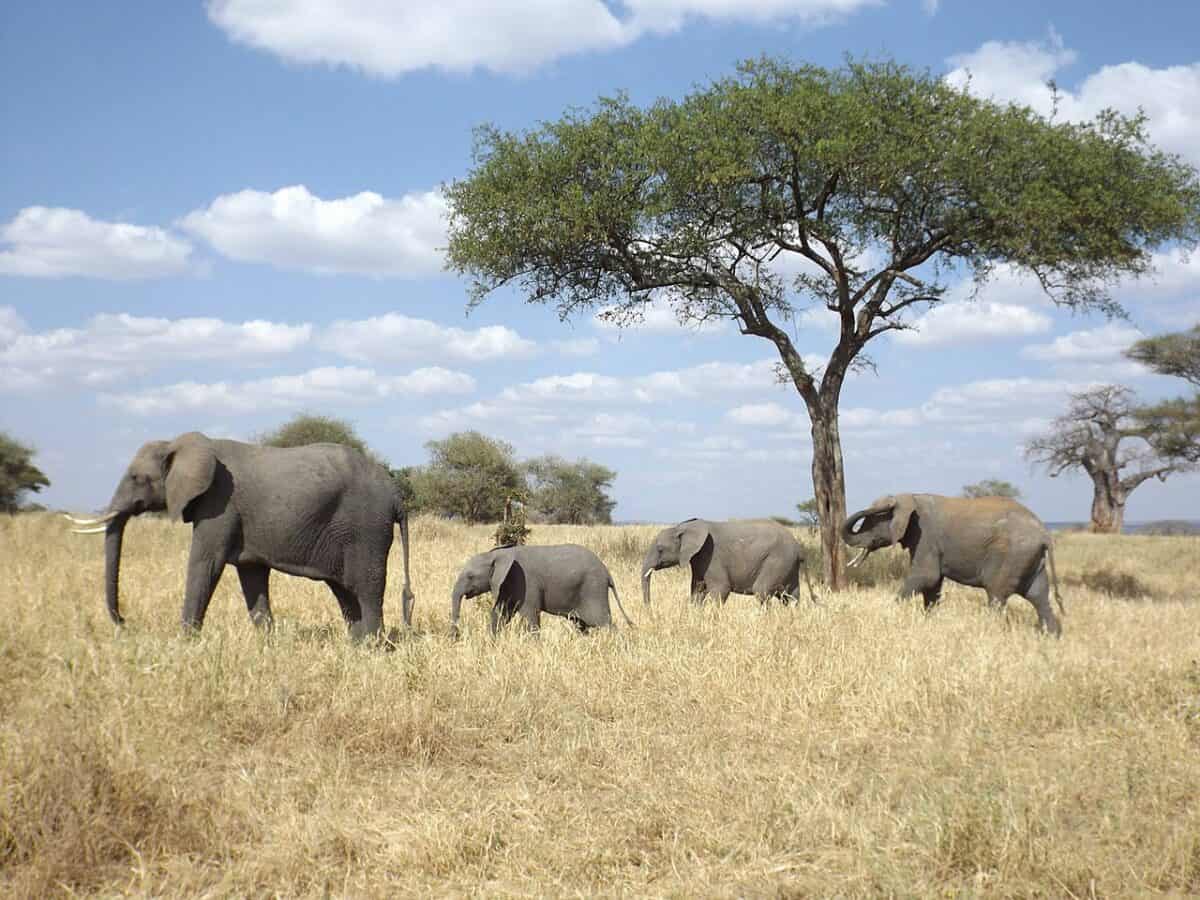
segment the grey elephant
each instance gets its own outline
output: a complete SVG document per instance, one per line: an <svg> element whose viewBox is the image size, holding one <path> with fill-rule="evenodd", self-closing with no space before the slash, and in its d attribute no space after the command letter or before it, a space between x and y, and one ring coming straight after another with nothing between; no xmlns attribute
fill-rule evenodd
<svg viewBox="0 0 1200 900"><path fill-rule="evenodd" d="M169 441L151 441L139 449L119 483L104 515L93 519L68 518L82 527L76 533L105 533L105 588L108 613L116 625L124 621L119 611L118 588L123 533L129 518L148 511L167 510L172 518L193 524L182 616L184 629L200 630L215 587L226 564L236 568L252 622L270 627L269 572L273 570L326 582L336 597L353 639L378 634L383 626L383 598L394 523L399 524L404 565L403 618L410 625L413 602L408 569L408 520L388 472L360 452L337 444L316 444L293 448L277 448L209 438L194 431Z"/></svg>
<svg viewBox="0 0 1200 900"><path fill-rule="evenodd" d="M583 633L594 627L613 627L607 592L611 589L626 623L633 625L623 608L612 577L602 561L589 549L573 544L499 547L472 557L465 565L453 587L451 601L451 635L457 636L461 601L490 591L494 599L489 625L493 634L519 613L531 632L539 630L541 613L565 617Z"/></svg>
<svg viewBox="0 0 1200 900"><path fill-rule="evenodd" d="M757 521L711 521L692 518L661 530L647 551L642 564L642 588L644 604L650 603L650 579L653 571L689 563L691 570L691 600L700 603L709 592L723 603L730 593L754 594L762 603L775 596L797 598L800 573L804 569L802 549L792 534L778 523ZM810 596L815 601L815 595L805 570Z"/></svg>
<svg viewBox="0 0 1200 900"><path fill-rule="evenodd" d="M1012 499L999 497L964 498L925 494L899 494L882 498L849 516L841 527L842 540L861 551L849 565L855 566L875 550L898 543L910 553L911 566L900 592L900 599L921 592L927 610L939 602L944 578L968 586L985 588L991 605L1001 608L1012 593L1026 597L1036 609L1042 629L1058 637L1062 629L1049 601L1051 578L1060 612L1063 608L1055 573L1052 537L1040 519L1026 507Z"/></svg>

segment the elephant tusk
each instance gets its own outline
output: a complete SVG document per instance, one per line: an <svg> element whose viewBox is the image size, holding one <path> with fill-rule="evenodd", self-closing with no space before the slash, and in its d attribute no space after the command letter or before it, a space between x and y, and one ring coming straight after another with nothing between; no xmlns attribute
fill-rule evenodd
<svg viewBox="0 0 1200 900"><path fill-rule="evenodd" d="M859 552L857 556L847 565L847 568L852 568L858 565L868 556L871 551L863 547Z"/></svg>
<svg viewBox="0 0 1200 900"><path fill-rule="evenodd" d="M651 574L654 570L652 569L646 569L642 576L643 579L649 578Z"/></svg>
<svg viewBox="0 0 1200 900"><path fill-rule="evenodd" d="M115 511L98 518L86 519L77 518L69 514L64 513L63 516L76 525L83 526L89 526L106 523L110 521L119 514Z"/></svg>
<svg viewBox="0 0 1200 900"><path fill-rule="evenodd" d="M102 533L108 530L106 525L100 525L88 528L77 528L71 529L72 533L84 535Z"/></svg>

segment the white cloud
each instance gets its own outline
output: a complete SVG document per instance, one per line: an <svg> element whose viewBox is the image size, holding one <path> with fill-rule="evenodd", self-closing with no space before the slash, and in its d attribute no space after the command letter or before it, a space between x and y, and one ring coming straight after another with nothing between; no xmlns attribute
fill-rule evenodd
<svg viewBox="0 0 1200 900"><path fill-rule="evenodd" d="M1144 335L1136 329L1119 323L1109 323L1101 327L1076 331L1056 338L1049 343L1028 345L1021 353L1025 358L1054 362L1117 362L1121 360L1123 351Z"/></svg>
<svg viewBox="0 0 1200 900"><path fill-rule="evenodd" d="M1147 128L1153 141L1164 149L1181 154L1195 164L1200 162L1200 62L1157 69L1132 61L1103 67L1087 76L1074 91L1058 86L1058 117L1072 121L1091 119L1102 110L1110 107L1130 116L1141 108L1148 116ZM945 78L957 86L967 85L975 95L1026 104L1043 114L1051 114L1056 99L1047 84L1062 69L1076 62L1077 54L1065 46L1061 37L1052 30L1046 41L1014 42L988 41L972 52L949 57L948 63L955 67Z"/></svg>
<svg viewBox="0 0 1200 900"><path fill-rule="evenodd" d="M343 0L337 4L315 0L208 0L208 18L235 41L270 52L292 62L349 66L377 76L390 77L429 67L465 72L478 67L500 72L526 71L569 54L619 48L646 34L676 32L692 18L760 23L785 20L816 26L876 4L882 0L625 0L618 8L599 0L495 0L483 4L468 0L444 0L440 4L382 3L375 0Z"/></svg>
<svg viewBox="0 0 1200 900"><path fill-rule="evenodd" d="M594 338L578 338L578 339L554 340L551 345L557 352L564 356L577 357L582 357L594 355L600 351L600 342Z"/></svg>
<svg viewBox="0 0 1200 900"><path fill-rule="evenodd" d="M27 388L62 381L103 384L121 376L180 361L219 360L256 360L291 353L309 342L313 327L308 324L291 325L260 320L233 323L211 318L166 319L107 313L93 317L81 328L61 328L32 333L11 307L0 309L0 366L5 370L0 389Z"/></svg>
<svg viewBox="0 0 1200 900"><path fill-rule="evenodd" d="M339 407L346 404L360 405L371 401L416 394L466 393L474 389L474 380L466 374L437 367L418 369L407 375L382 375L372 370L354 367L322 367L297 375L287 375L240 382L197 383L185 382L128 393L100 395L102 403L136 414L147 415L202 411L236 414L269 409L292 409L313 406Z"/></svg>
<svg viewBox="0 0 1200 900"><path fill-rule="evenodd" d="M475 329L448 327L426 319L413 318L396 313L360 320L334 322L320 341L321 346L348 358L359 361L392 361L422 358L448 358L459 361L479 362L530 357L536 352L536 344L504 326L487 326Z"/></svg>
<svg viewBox="0 0 1200 900"><path fill-rule="evenodd" d="M798 420L807 420L802 416L789 410L776 402L765 402L740 405L729 410L726 414L726 418L735 424L752 427L766 427L793 426L798 424Z"/></svg>
<svg viewBox="0 0 1200 900"><path fill-rule="evenodd" d="M220 253L237 261L267 263L281 268L323 273L350 273L376 276L415 277L437 274L442 265L441 247L446 243L446 201L439 192L411 193L395 200L367 191L340 199L322 200L300 184L268 193L249 189L217 197L207 208L190 212L180 223L183 228L210 243Z"/></svg>
<svg viewBox="0 0 1200 900"><path fill-rule="evenodd" d="M160 228L95 220L80 210L35 206L22 209L13 220L0 227L0 251L0 274L45 278L88 277L111 280L136 280L178 275L189 271L192 247L187 241Z"/></svg>
<svg viewBox="0 0 1200 900"><path fill-rule="evenodd" d="M935 346L1042 333L1050 329L1051 321L1047 315L1023 306L981 301L949 302L938 305L912 323L915 330L894 332L892 336L897 343L912 346Z"/></svg>

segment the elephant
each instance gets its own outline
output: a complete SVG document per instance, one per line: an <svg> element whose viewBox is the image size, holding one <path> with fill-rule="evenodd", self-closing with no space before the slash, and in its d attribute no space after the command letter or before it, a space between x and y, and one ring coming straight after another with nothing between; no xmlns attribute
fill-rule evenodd
<svg viewBox="0 0 1200 900"><path fill-rule="evenodd" d="M763 604L772 596L797 598L800 572L804 569L802 549L792 534L778 523L758 521L714 521L692 518L661 530L647 551L642 564L642 588L644 604L650 604L650 573L664 568L691 563L691 600L701 602L710 591L722 604L731 592L756 595ZM817 601L806 571L805 576L811 599Z"/></svg>
<svg viewBox="0 0 1200 900"><path fill-rule="evenodd" d="M1063 608L1055 570L1052 537L1035 513L1013 499L999 497L963 498L926 494L898 494L877 499L872 505L849 516L842 525L841 536L847 544L861 551L849 565L855 566L875 550L898 543L910 553L910 570L897 599L921 593L927 610L939 603L944 578L968 586L985 588L992 607L1002 608L1011 594L1020 594L1030 601L1038 613L1040 629L1060 637L1061 627L1049 599L1051 580L1060 612Z"/></svg>
<svg viewBox="0 0 1200 900"><path fill-rule="evenodd" d="M451 601L451 636L457 636L461 601L490 591L495 599L490 618L490 633L495 634L519 612L530 632L539 631L541 613L566 617L582 634L595 627L614 628L607 596L610 588L627 625L633 626L622 605L613 580L606 566L590 549L574 544L497 547L474 556L466 562L453 587Z"/></svg>
<svg viewBox="0 0 1200 900"><path fill-rule="evenodd" d="M118 591L123 533L129 517L165 509L172 519L193 523L182 616L185 632L201 629L211 597L226 564L237 569L251 621L269 630L273 622L268 591L270 570L326 582L335 595L353 640L382 633L383 599L394 522L400 526L404 571L402 609L405 626L410 625L413 603L408 564L408 519L393 482L384 468L356 450L337 444L314 444L292 448L276 448L213 438L192 431L169 441L149 441L137 451L116 489L105 513L94 519L69 518L79 527L75 533L105 533L105 595L109 615L117 626L125 622L119 610Z"/></svg>

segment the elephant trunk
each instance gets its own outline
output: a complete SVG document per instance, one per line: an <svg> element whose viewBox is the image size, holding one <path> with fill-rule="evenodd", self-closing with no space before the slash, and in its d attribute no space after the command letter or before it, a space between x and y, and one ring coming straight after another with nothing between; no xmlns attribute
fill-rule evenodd
<svg viewBox="0 0 1200 900"><path fill-rule="evenodd" d="M879 510L873 507L868 508L857 511L847 517L841 528L841 539L850 546L859 547L867 546L871 540L870 536L855 532L854 529L858 522Z"/></svg>
<svg viewBox="0 0 1200 900"><path fill-rule="evenodd" d="M119 574L124 530L129 517L125 515L119 515L108 522L105 532L105 596L108 612L115 625L122 625L124 620L119 611Z"/></svg>
<svg viewBox="0 0 1200 900"><path fill-rule="evenodd" d="M652 572L658 568L660 560L656 547L652 546L647 552L644 558L641 569L642 573L641 579L643 602L647 607L650 603L650 581Z"/></svg>

